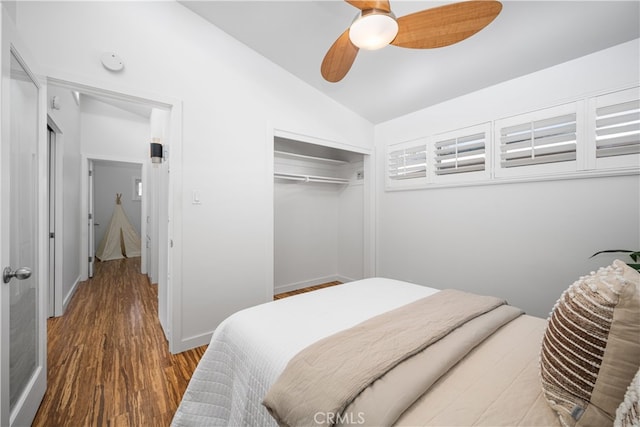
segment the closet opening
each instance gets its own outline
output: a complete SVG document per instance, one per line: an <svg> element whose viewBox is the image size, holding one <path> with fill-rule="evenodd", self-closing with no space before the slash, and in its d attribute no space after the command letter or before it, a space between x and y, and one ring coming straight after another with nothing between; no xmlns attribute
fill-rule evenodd
<svg viewBox="0 0 640 427"><path fill-rule="evenodd" d="M355 151L348 148L324 145L276 135L273 142L274 218L274 295L336 281L344 283L371 276L371 262L367 257L370 252L370 240L365 230L369 228L370 220L368 170L371 164L368 153Z"/></svg>

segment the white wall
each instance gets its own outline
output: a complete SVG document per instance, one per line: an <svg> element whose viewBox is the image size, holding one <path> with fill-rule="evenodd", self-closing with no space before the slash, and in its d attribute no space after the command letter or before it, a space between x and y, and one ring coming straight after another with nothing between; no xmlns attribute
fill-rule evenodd
<svg viewBox="0 0 640 427"><path fill-rule="evenodd" d="M274 208L275 258L274 285L276 293L283 292L302 287L335 280L338 270L338 226L340 222L338 215L338 190L336 184L307 183L302 184L293 180L275 183Z"/></svg>
<svg viewBox="0 0 640 427"><path fill-rule="evenodd" d="M339 220L337 232L338 236L337 249L337 271L342 280L359 279L364 278L364 259L365 255L364 250L364 212L365 206L364 185L361 181L357 183L342 187L339 193L338 200L338 216ZM375 179L374 176L369 179Z"/></svg>
<svg viewBox="0 0 640 427"><path fill-rule="evenodd" d="M174 243L174 257L180 264L181 276L171 278L179 291L171 297L175 306L173 336L182 349L208 342L211 333L220 321L237 310L267 300L273 278L273 250L271 236L273 232L272 151L270 129L275 128L359 147L372 147L373 129L371 124L278 67L175 2L22 2L17 5L17 28L43 69L50 75L125 92L129 90L180 99L182 107L182 186L175 191L175 208L181 211L183 221L173 226L180 229L182 238ZM116 51L125 61L125 69L116 75L102 68L99 58L104 51ZM193 190L199 191L202 204L191 204Z"/></svg>
<svg viewBox="0 0 640 427"><path fill-rule="evenodd" d="M279 293L336 280L345 282L364 278L364 215L364 193L362 184L343 185L316 183L302 183L294 181L277 181L275 185L274 204L274 246L275 256L274 287L275 293Z"/></svg>
<svg viewBox="0 0 640 427"><path fill-rule="evenodd" d="M588 258L596 251L612 248L638 249L640 245L640 176L613 177L390 192L384 192L384 178L382 172L378 177L378 274L440 288L449 287L502 296L533 315L546 316L563 290L580 276L610 262L611 257ZM376 126L377 152L384 152L385 144L410 140L560 103L571 98L637 84L640 74L639 57L640 43L637 40L440 104ZM379 159L379 170L384 170L383 159Z"/></svg>
<svg viewBox="0 0 640 427"><path fill-rule="evenodd" d="M93 256L105 234L114 210L117 193L122 194L121 203L129 221L140 237L141 233L141 199L133 200L132 194L133 178L141 178L142 169L141 165L112 162L96 161L94 165L94 222L101 225L95 227L95 244Z"/></svg>
<svg viewBox="0 0 640 427"><path fill-rule="evenodd" d="M82 150L84 155L91 158L118 158L136 161L142 163L148 161L149 155L150 131L150 118L135 114L88 96L81 96L80 106L81 110L81 132Z"/></svg>
<svg viewBox="0 0 640 427"><path fill-rule="evenodd" d="M62 161L62 229L57 230L57 236L63 239L62 248L62 253L56 253L56 268L62 268L62 296L65 307L69 300L71 295L80 279L80 233L79 224L86 223L80 219L80 202L81 198L80 183L81 157L80 126L80 110L74 99L70 90L49 85L47 89L48 95L48 112L62 132L57 138L56 142L59 150L63 150ZM58 96L60 109L56 110L51 108L51 100L53 96Z"/></svg>

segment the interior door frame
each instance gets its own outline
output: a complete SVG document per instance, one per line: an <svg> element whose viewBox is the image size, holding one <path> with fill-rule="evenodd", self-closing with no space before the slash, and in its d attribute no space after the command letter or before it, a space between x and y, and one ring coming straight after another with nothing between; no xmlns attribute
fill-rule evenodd
<svg viewBox="0 0 640 427"><path fill-rule="evenodd" d="M51 128L55 136L55 181L54 196L55 204L54 215L55 219L54 223L55 235L54 241L55 261L53 268L54 274L53 281L54 293L47 296L48 304L53 306L53 316L55 317L63 315L62 274L62 270L59 266L64 265L60 260L64 259L63 246L63 215L62 192L62 182L63 177L62 172L63 148L63 132L53 118L47 114L47 126ZM52 259L49 253L48 260Z"/></svg>
<svg viewBox="0 0 640 427"><path fill-rule="evenodd" d="M192 347L189 340L185 340L181 335L182 318L181 314L182 304L182 201L182 101L171 97L145 93L137 89L107 86L103 81L95 81L88 78L79 79L77 75L68 75L58 70L47 75L48 84L91 95L129 102L143 104L168 111L168 136L165 147L165 155L169 154L162 165L167 174L166 182L167 192L163 195L164 199L159 215L160 224L167 224L160 228L158 238L159 255L158 286L159 304L166 308L166 319L159 319L169 344L169 351L175 355ZM87 214L86 202L81 202L81 220L80 267L80 280L86 280L88 271L88 251L86 222ZM83 152L81 163L81 177L87 177L87 158L94 157ZM86 180L82 178L81 193L86 194ZM117 160L106 158L102 160Z"/></svg>
<svg viewBox="0 0 640 427"><path fill-rule="evenodd" d="M115 157L91 155L93 156L83 156L83 164L87 164L87 174L83 175L87 178L87 192L88 196L87 205L87 212L93 215L89 218L88 235L88 246L87 244L88 257L93 259L89 264L95 263L95 185L95 162L104 163L113 163L120 164L124 163L140 166L141 176L147 176L147 164L138 160ZM141 202L141 215L140 219L141 223L141 243L144 243L144 236L146 235L148 225L146 219L148 211L148 200L147 193L143 191L143 196ZM149 255L149 251L145 244L141 244L141 273L146 274L146 260ZM106 227L110 218L104 218Z"/></svg>
<svg viewBox="0 0 640 427"><path fill-rule="evenodd" d="M46 129L47 137L47 151L48 167L47 171L48 193L48 223L49 243L48 268L48 316L52 318L55 314L55 303L54 301L56 292L55 287L55 269L56 241L55 237L56 231L56 181L56 134L49 125Z"/></svg>
<svg viewBox="0 0 640 427"><path fill-rule="evenodd" d="M21 43L14 25L3 4L0 8L1 35L0 60L2 71L2 100L1 109L4 123L9 110L9 99L7 92L10 83L9 72L11 54L15 56L38 89L38 138L36 151L37 165L37 187L36 264L34 269L37 293L37 317L38 339L37 365L34 374L27 385L26 391L16 403L14 412L10 411L9 394L9 379L4 376L9 374L9 333L10 319L8 310L0 310L0 374L3 379L0 383L0 425L28 425L32 422L46 390L47 364L47 335L46 322L48 311L48 292L47 274L41 274L48 269L49 250L48 239L48 188L47 171L46 96L46 81L37 77L33 67L35 63L25 46ZM0 160L2 172L0 176L1 196L9 195L8 153L4 152L4 143L0 152ZM3 203L0 209L0 235L9 236L9 208L8 203ZM8 239L3 237L0 246L0 263L8 259L9 249ZM9 303L9 287L0 283L0 304ZM3 141L8 141L10 136L7 127L1 126L0 132Z"/></svg>
<svg viewBox="0 0 640 427"><path fill-rule="evenodd" d="M94 197L95 185L94 176L95 166L93 158L88 158L86 162L87 166L87 174L82 174L87 180L87 189L86 193L88 198L87 203L87 216L84 217L88 220L87 237L87 256L88 260L87 269L87 276L90 280L94 275L95 259L95 230L94 226L95 222L95 206ZM144 251L143 253L143 259L144 257Z"/></svg>

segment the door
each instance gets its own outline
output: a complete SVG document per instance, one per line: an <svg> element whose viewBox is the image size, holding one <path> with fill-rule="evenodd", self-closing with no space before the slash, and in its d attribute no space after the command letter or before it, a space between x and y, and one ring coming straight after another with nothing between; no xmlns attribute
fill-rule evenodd
<svg viewBox="0 0 640 427"><path fill-rule="evenodd" d="M94 164L93 160L89 160L88 163L88 277L91 278L94 276L95 242L94 209Z"/></svg>
<svg viewBox="0 0 640 427"><path fill-rule="evenodd" d="M2 44L0 62L2 68L1 113L1 187L2 207L0 211L1 234L0 267L3 271L3 278L0 284L0 375L1 379L0 400L0 425L5 426L29 425L33 419L46 389L46 276L46 262L39 263L46 252L46 240L39 235L46 232L46 200L40 205L40 194L46 194L46 187L42 186L41 181L46 182L46 177L40 173L47 166L44 160L40 166L40 140L42 128L40 111L44 111L40 85L14 45L15 33L3 10L2 17ZM45 212L40 216L39 208Z"/></svg>

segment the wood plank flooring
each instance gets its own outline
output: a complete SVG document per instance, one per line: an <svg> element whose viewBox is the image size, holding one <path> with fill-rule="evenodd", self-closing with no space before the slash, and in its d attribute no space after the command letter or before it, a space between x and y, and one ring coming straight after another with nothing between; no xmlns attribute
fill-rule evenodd
<svg viewBox="0 0 640 427"><path fill-rule="evenodd" d="M193 372L205 350L206 345L174 356L170 354L157 316L157 287L149 283L145 275L140 274L140 258L97 262L95 277L80 284L64 316L48 320L48 389L32 426L168 426L175 412ZM332 282L273 296L277 299L338 284Z"/></svg>
<svg viewBox="0 0 640 427"><path fill-rule="evenodd" d="M176 355L170 355L157 315L157 287L148 283L147 277L139 273L140 257L97 263L95 277L80 284L64 316L48 320L48 389L34 422L33 426L169 426L192 373L207 346L201 347Z"/></svg>
<svg viewBox="0 0 640 427"><path fill-rule="evenodd" d="M312 291L328 287L338 285L343 283L335 280L334 282L330 282L304 288L288 292L277 294L274 296L274 300L287 297L294 295Z"/></svg>

